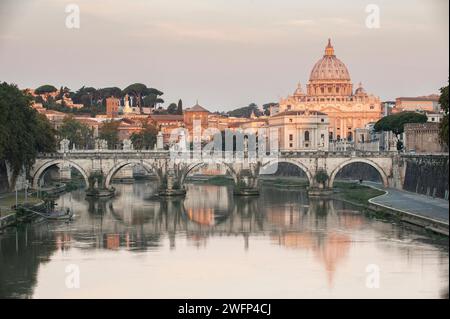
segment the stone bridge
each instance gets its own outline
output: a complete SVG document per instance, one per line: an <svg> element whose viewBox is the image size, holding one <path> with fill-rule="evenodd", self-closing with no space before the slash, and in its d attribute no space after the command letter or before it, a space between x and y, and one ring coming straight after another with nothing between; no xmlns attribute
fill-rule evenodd
<svg viewBox="0 0 450 319"><path fill-rule="evenodd" d="M162 150L147 150L143 151L133 150L74 150L64 149L55 153L39 155L30 173L33 187L38 188L42 177L47 170L52 167L59 167L61 179L70 179L71 169L76 169L82 175L89 190L94 191L110 189L113 177L121 170L139 165L156 175L161 195L183 195L185 191L184 183L188 175L209 164L221 164L233 179L235 195L257 195L260 173L267 173L271 168L274 172L278 163L291 163L304 171L307 177L311 188L331 188L337 175L343 167L353 163L366 163L377 170L384 185L388 187L402 188L405 171L401 157L397 152L327 152L323 151L307 152L278 152L266 155L243 152L221 152L217 153L188 151L178 152ZM327 172L328 178L325 183L318 183L315 178L318 171Z"/></svg>

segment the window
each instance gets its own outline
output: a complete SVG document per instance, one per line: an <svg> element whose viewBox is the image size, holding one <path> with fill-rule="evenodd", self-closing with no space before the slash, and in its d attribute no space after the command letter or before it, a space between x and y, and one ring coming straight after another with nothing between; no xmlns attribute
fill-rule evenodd
<svg viewBox="0 0 450 319"><path fill-rule="evenodd" d="M309 131L305 131L304 135L304 139L305 141L309 141L310 140L310 136Z"/></svg>
<svg viewBox="0 0 450 319"><path fill-rule="evenodd" d="M339 87L336 88L336 93L339 93Z"/></svg>
<svg viewBox="0 0 450 319"><path fill-rule="evenodd" d="M352 141L352 132L348 132L347 139L348 141Z"/></svg>
<svg viewBox="0 0 450 319"><path fill-rule="evenodd" d="M374 109L374 106L372 105L370 105L370 109Z"/></svg>
<svg viewBox="0 0 450 319"><path fill-rule="evenodd" d="M287 110L291 110L291 105L287 105Z"/></svg>
<svg viewBox="0 0 450 319"><path fill-rule="evenodd" d="M323 123L324 122L324 118L321 118L321 122Z"/></svg>
<svg viewBox="0 0 450 319"><path fill-rule="evenodd" d="M293 141L293 134L289 134L289 141Z"/></svg>
<svg viewBox="0 0 450 319"><path fill-rule="evenodd" d="M293 119L290 118L289 121L291 124L293 121Z"/></svg>
<svg viewBox="0 0 450 319"><path fill-rule="evenodd" d="M329 132L329 141L332 141L333 139L333 132Z"/></svg>
<svg viewBox="0 0 450 319"><path fill-rule="evenodd" d="M332 92L332 88L330 87L328 87L328 93L331 93Z"/></svg>
<svg viewBox="0 0 450 319"><path fill-rule="evenodd" d="M322 86L321 91L322 95L324 92L324 88Z"/></svg>

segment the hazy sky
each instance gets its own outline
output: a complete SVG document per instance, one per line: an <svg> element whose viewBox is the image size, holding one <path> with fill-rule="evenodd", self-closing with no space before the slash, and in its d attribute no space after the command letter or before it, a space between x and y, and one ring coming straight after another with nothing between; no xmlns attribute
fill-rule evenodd
<svg viewBox="0 0 450 319"><path fill-rule="evenodd" d="M58 87L64 85L75 90L83 85L98 87L117 86L123 88L130 83L141 82L164 91L165 106L182 98L184 106L192 106L198 98L200 104L211 110L228 110L255 102L259 104L274 101L293 92L298 82L306 83L314 63L321 57L328 38L332 38L336 54L347 66L354 84L362 81L365 89L385 100L401 96L413 96L434 93L447 82L449 71L449 21L447 0L351 1L318 0L312 1L284 0L98 0L0 0L0 81L13 82L24 88L49 83ZM66 17L65 6L71 2L80 6L80 29L67 29L65 23ZM380 7L380 28L367 28L365 22L367 15L366 6L372 3Z"/></svg>

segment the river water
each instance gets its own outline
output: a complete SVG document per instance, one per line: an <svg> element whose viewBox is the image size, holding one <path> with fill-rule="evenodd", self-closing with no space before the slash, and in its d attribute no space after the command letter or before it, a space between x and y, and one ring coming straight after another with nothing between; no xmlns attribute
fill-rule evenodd
<svg viewBox="0 0 450 319"><path fill-rule="evenodd" d="M448 298L449 263L448 244L437 241L416 230L371 218L352 206L338 201L309 199L305 192L264 186L258 199L234 197L230 187L199 184L189 184L186 198L181 201L158 201L152 197L156 187L150 181L131 184L117 184L118 195L112 199L100 201L86 201L83 189L64 194L58 200L58 205L75 210L75 220L69 223L44 221L16 229L12 227L0 235L0 297L23 298Z"/></svg>

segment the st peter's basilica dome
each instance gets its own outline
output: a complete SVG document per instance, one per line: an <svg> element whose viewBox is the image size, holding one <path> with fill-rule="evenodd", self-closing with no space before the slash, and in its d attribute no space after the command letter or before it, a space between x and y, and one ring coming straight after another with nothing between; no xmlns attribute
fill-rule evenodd
<svg viewBox="0 0 450 319"><path fill-rule="evenodd" d="M331 40L329 38L328 43L325 49L325 53L323 57L315 64L311 72L310 77L310 81L326 81L331 80L336 81L350 81L350 76L347 68L344 63L337 58L334 54L334 49L331 44Z"/></svg>

